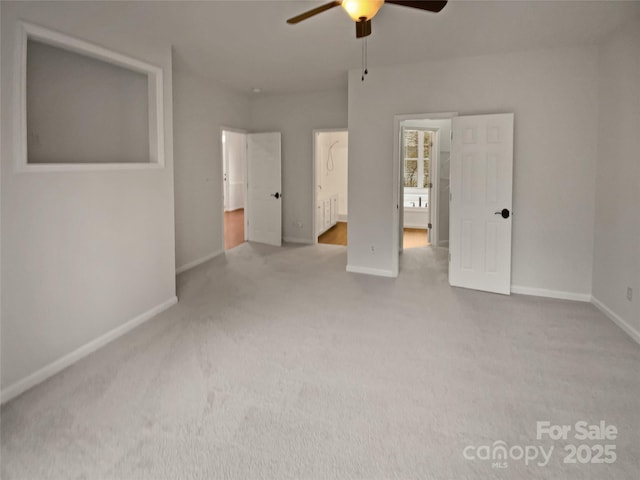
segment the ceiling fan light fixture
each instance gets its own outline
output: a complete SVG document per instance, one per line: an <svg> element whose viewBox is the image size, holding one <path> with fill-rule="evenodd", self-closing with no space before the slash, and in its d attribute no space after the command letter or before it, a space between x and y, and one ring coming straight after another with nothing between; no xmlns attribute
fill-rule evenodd
<svg viewBox="0 0 640 480"><path fill-rule="evenodd" d="M341 5L344 9L354 21L358 22L370 20L375 16L384 3L384 0L343 0Z"/></svg>

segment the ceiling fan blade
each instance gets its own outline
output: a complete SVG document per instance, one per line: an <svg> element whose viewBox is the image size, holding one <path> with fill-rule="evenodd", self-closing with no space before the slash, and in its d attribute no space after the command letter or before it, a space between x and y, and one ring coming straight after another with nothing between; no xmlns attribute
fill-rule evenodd
<svg viewBox="0 0 640 480"><path fill-rule="evenodd" d="M385 0L385 3L392 4L400 5L408 7L420 9L432 12L440 12L448 2L445 0L438 1L436 0L423 0L425 1L417 0Z"/></svg>
<svg viewBox="0 0 640 480"><path fill-rule="evenodd" d="M325 11L342 4L342 0L335 0L331 2L310 10L287 20L287 23L291 24L295 24L300 22Z"/></svg>

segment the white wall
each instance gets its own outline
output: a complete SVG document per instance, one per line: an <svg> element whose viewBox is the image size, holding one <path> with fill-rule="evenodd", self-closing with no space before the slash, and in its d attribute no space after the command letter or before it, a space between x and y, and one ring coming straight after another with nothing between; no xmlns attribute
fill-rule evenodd
<svg viewBox="0 0 640 480"><path fill-rule="evenodd" d="M2 299L1 382L4 399L56 371L47 368L57 361L111 332L118 331L175 301L173 184L172 103L171 51L168 45L145 46L120 32L115 32L104 19L78 22L69 15L70 4L2 3L1 81L2 95L2 163L1 213L2 233ZM165 167L161 169L105 171L16 173L14 166L16 151L13 113L12 108L16 93L14 82L16 22L19 18L78 37L159 66L164 72Z"/></svg>
<svg viewBox="0 0 640 480"><path fill-rule="evenodd" d="M181 61L179 54L174 54L175 181L176 237L176 265L179 271L224 251L223 224L222 152L221 135L223 127L245 129L249 123L249 96L236 93L189 70Z"/></svg>
<svg viewBox="0 0 640 480"><path fill-rule="evenodd" d="M599 67L599 140L596 191L595 236L593 284L593 295L596 301L628 326L635 330L636 339L640 340L640 84L640 21L636 21L607 40L600 48ZM626 300L627 287L633 288L633 301Z"/></svg>
<svg viewBox="0 0 640 480"><path fill-rule="evenodd" d="M361 82L359 71L351 70L349 78L349 180L350 220L348 265L356 270L371 269L390 274L396 252L392 251L393 114L457 111L461 114L515 112L514 206L512 282L518 286L589 295L591 288L595 171L597 143L597 52L594 46L475 57L393 68L372 68L365 82Z"/></svg>
<svg viewBox="0 0 640 480"><path fill-rule="evenodd" d="M39 42L29 40L27 55L27 122L29 163L67 163L90 162L96 163L149 162L149 132L147 75L83 55Z"/></svg>
<svg viewBox="0 0 640 480"><path fill-rule="evenodd" d="M313 130L347 128L347 91L338 90L305 94L267 95L254 97L252 101L251 125L252 131L259 132L278 131L282 133L283 238L287 241L295 241L309 243L313 243L313 204L312 206L314 161L313 154ZM298 222L302 222L302 227L297 226Z"/></svg>
<svg viewBox="0 0 640 480"><path fill-rule="evenodd" d="M345 131L337 132L319 132L317 141L318 155L318 160L316 182L319 187L317 193L319 199L330 196L334 194L338 194L338 208L340 221L346 221L348 213L348 194L347 190L348 170L348 133ZM329 157L331 148L331 160Z"/></svg>

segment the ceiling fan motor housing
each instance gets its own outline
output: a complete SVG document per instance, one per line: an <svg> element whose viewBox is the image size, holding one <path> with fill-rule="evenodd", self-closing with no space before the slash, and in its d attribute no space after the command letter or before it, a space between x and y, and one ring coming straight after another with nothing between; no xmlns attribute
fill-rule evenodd
<svg viewBox="0 0 640 480"><path fill-rule="evenodd" d="M372 30L371 29L371 20L367 20L366 19L356 22L356 37L359 38L365 37L370 35Z"/></svg>

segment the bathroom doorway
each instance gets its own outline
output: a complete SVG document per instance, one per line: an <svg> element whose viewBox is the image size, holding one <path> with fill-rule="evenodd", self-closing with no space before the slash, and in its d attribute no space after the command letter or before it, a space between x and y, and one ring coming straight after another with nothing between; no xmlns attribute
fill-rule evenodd
<svg viewBox="0 0 640 480"><path fill-rule="evenodd" d="M228 129L223 129L221 134L223 174L223 211L224 250L228 250L246 242L246 217L245 213L246 201L246 175L247 171L246 156L246 132Z"/></svg>
<svg viewBox="0 0 640 480"><path fill-rule="evenodd" d="M313 222L315 243L320 243L347 246L348 240L348 132L346 129L314 130L314 153L315 163L314 174L315 184L313 204L315 206Z"/></svg>
<svg viewBox="0 0 640 480"><path fill-rule="evenodd" d="M399 250L431 245L436 246L448 246L449 194L449 164L451 145L451 118L456 114L411 115L396 117L398 129L399 177L400 184L398 205L403 207L398 209L399 217Z"/></svg>
<svg viewBox="0 0 640 480"><path fill-rule="evenodd" d="M438 131L424 126L402 125L402 141L403 209L403 249L424 247L429 245L429 232L433 226L431 217L432 203L431 197L433 189L433 185L431 181L431 171L433 164L437 162L438 140Z"/></svg>

